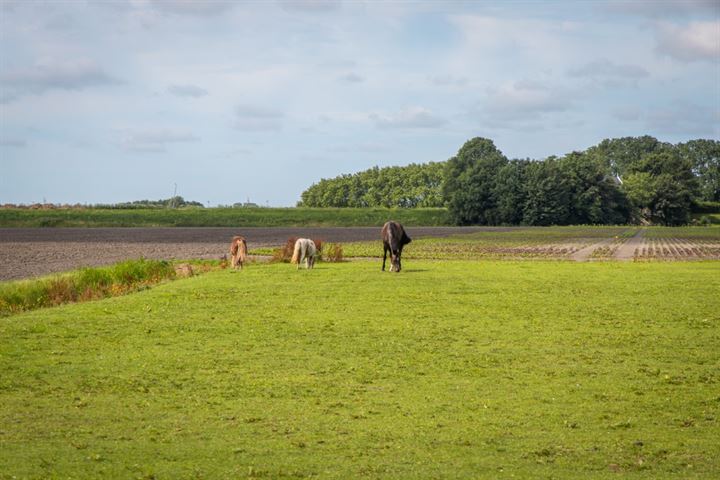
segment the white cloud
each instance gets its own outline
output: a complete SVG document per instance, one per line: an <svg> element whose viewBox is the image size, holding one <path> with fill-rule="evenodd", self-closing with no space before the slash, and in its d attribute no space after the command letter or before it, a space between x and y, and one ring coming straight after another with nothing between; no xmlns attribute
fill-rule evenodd
<svg viewBox="0 0 720 480"><path fill-rule="evenodd" d="M720 108L714 108L683 101L676 101L668 105L649 109L644 116L644 120L648 128L654 131L665 134L682 134L720 136Z"/></svg>
<svg viewBox="0 0 720 480"><path fill-rule="evenodd" d="M668 23L658 24L656 32L657 41L656 52L685 62L700 61L720 61L720 21L698 22L690 23L684 26L679 26Z"/></svg>
<svg viewBox="0 0 720 480"><path fill-rule="evenodd" d="M282 129L282 122L284 117L284 113L276 109L245 104L237 106L235 110L235 116L234 127L240 130L247 131L276 131Z"/></svg>
<svg viewBox="0 0 720 480"><path fill-rule="evenodd" d="M465 87L468 83L468 78L461 76L455 76L448 74L442 75L433 75L428 77L428 81L432 84L436 86L447 87Z"/></svg>
<svg viewBox="0 0 720 480"><path fill-rule="evenodd" d="M526 81L502 84L500 87L488 89L487 96L483 106L492 119L517 120L521 121L535 119L544 114L555 112L563 112L573 107L574 96L570 91L560 88L555 88L536 82Z"/></svg>
<svg viewBox="0 0 720 480"><path fill-rule="evenodd" d="M446 124L446 120L433 114L432 112L422 107L409 107L394 113L384 114L373 113L368 117L380 128L418 129L433 128L441 127Z"/></svg>
<svg viewBox="0 0 720 480"><path fill-rule="evenodd" d="M700 105L687 101L675 100L664 105L645 107L638 105L629 105L616 108L612 110L612 115L615 119L640 125L646 132L656 135L682 135L711 136L717 137L720 133L720 108L714 108Z"/></svg>
<svg viewBox="0 0 720 480"><path fill-rule="evenodd" d="M717 0L670 0L654 1L642 0L638 1L618 0L609 0L604 7L607 11L625 14L637 15L652 18L667 17L674 18L696 14L718 14L718 8Z"/></svg>
<svg viewBox="0 0 720 480"><path fill-rule="evenodd" d="M4 103L28 94L40 94L52 90L80 90L91 87L118 84L122 82L108 74L95 62L91 60L77 60L62 62L39 62L32 67L10 70L0 76L0 84L5 92L0 99Z"/></svg>
<svg viewBox="0 0 720 480"><path fill-rule="evenodd" d="M341 5L341 0L278 0L278 4L284 9L288 11L305 12L330 12L338 9Z"/></svg>
<svg viewBox="0 0 720 480"><path fill-rule="evenodd" d="M207 91L195 85L172 85L168 87L167 91L173 95L180 97L189 97L196 98L208 95Z"/></svg>
<svg viewBox="0 0 720 480"><path fill-rule="evenodd" d="M364 77L356 73L352 72L339 76L338 79L339 81L349 83L361 83L365 81Z"/></svg>
<svg viewBox="0 0 720 480"><path fill-rule="evenodd" d="M167 129L146 129L126 132L120 142L123 149L130 151L144 153L160 153L165 152L168 144L197 142L201 139L188 131Z"/></svg>
<svg viewBox="0 0 720 480"><path fill-rule="evenodd" d="M23 148L27 146L27 142L24 140L12 138L6 138L4 139L0 139L0 146L4 147Z"/></svg>
<svg viewBox="0 0 720 480"><path fill-rule="evenodd" d="M606 78L613 77L629 79L636 79L648 77L649 75L648 71L642 67L636 65L622 64L616 64L606 59L599 59L569 71L569 76L576 77Z"/></svg>
<svg viewBox="0 0 720 480"><path fill-rule="evenodd" d="M151 5L157 10L163 13L180 15L197 16L217 16L226 13L235 6L234 2L227 0L151 0Z"/></svg>

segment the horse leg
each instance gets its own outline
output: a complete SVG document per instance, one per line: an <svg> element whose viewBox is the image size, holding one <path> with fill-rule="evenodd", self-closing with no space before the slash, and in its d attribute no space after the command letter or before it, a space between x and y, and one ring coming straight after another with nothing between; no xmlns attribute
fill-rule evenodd
<svg viewBox="0 0 720 480"><path fill-rule="evenodd" d="M382 269L381 267L381 271L385 271L386 261L388 248L384 245L383 249L384 251Z"/></svg>

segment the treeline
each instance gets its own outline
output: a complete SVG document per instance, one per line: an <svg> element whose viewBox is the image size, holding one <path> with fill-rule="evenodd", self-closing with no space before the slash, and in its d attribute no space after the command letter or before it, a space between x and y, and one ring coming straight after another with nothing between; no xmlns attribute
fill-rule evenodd
<svg viewBox="0 0 720 480"><path fill-rule="evenodd" d="M99 204L91 206L91 208L112 209L135 209L158 208L182 208L191 207L204 208L202 203L195 201L187 201L181 196L174 196L167 199L153 200L143 200L111 204Z"/></svg>
<svg viewBox="0 0 720 480"><path fill-rule="evenodd" d="M426 207L443 207L445 202L442 193L442 186L444 182L445 162L432 162L425 164L412 164L402 167L373 168L354 174L347 174L331 179L323 179L303 192L298 206L313 207L399 207L403 208Z"/></svg>
<svg viewBox="0 0 720 480"><path fill-rule="evenodd" d="M383 207L446 206L456 224L505 225L546 225L652 223L666 225L687 224L690 220L690 213L700 202L720 202L720 142L713 140L695 140L675 145L645 136L608 139L582 152L573 152L561 157L552 156L540 161L506 158L490 139L472 138L447 162L374 169L319 182L302 193L302 204L308 206Z"/></svg>

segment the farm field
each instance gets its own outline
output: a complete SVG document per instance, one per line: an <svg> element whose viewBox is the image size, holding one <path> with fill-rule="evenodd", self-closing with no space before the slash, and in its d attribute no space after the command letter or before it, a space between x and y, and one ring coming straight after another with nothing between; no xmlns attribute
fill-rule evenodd
<svg viewBox="0 0 720 480"><path fill-rule="evenodd" d="M565 227L516 227L504 230L484 231L434 238L419 238L407 246L403 254L404 258L423 259L481 259L572 260L576 261L615 260L643 261L648 260L707 260L720 259L720 227L653 227L619 226L615 227L569 226ZM377 256L377 242L353 242L344 246L344 253L349 257Z"/></svg>
<svg viewBox="0 0 720 480"><path fill-rule="evenodd" d="M219 271L168 283L128 296L37 311L0 318L0 478L535 478L717 478L720 473L720 395L717 368L720 352L720 262L593 262L439 261L406 259L401 274L380 273L376 262L321 263L310 272L285 264L254 264L242 272Z"/></svg>
<svg viewBox="0 0 720 480"><path fill-rule="evenodd" d="M18 208L0 208L0 227L27 228L50 227L222 227L322 227L381 226L389 218L393 218L407 225L420 226L446 226L451 224L447 209L437 208L390 209L386 208L219 208L209 208L151 209L55 208L38 209Z"/></svg>
<svg viewBox="0 0 720 480"><path fill-rule="evenodd" d="M342 243L345 257L380 257L382 253L378 227L307 227L182 228L0 228L0 281L35 277L90 266L99 266L139 258L174 260L198 259L217 260L226 254L231 237L241 233L247 238L251 254L268 256L289 238L305 236L333 243ZM720 227L643 227L631 226L605 227L583 226L555 227L410 227L406 228L413 241L405 250L404 257L413 259L524 260L558 260L581 261L614 260L636 261L720 259Z"/></svg>

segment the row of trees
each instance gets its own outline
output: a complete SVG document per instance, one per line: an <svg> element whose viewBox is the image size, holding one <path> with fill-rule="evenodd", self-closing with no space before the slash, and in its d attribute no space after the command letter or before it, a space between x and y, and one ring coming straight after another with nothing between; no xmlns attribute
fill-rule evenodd
<svg viewBox="0 0 720 480"><path fill-rule="evenodd" d="M354 207L381 206L390 207L447 206L456 224L506 225L615 224L633 222L648 222L667 225L677 225L689 222L691 209L699 201L720 201L720 142L712 140L697 140L675 145L648 136L608 139L582 152L573 152L562 157L553 156L541 161L507 159L488 138L474 138L465 143L455 156L446 162L375 169L321 181L302 193L302 205L324 207Z"/></svg>
<svg viewBox="0 0 720 480"><path fill-rule="evenodd" d="M92 208L115 209L135 209L158 208L181 208L190 207L205 208L201 202L185 200L182 196L177 195L167 199L151 200L142 200L112 204L101 204L93 205Z"/></svg>
<svg viewBox="0 0 720 480"><path fill-rule="evenodd" d="M323 179L303 192L298 206L319 207L401 207L405 208L424 207L441 207L445 204L441 193L446 165L445 162L432 162L425 164L413 164L403 167L372 168L358 173L342 175L332 179Z"/></svg>

